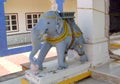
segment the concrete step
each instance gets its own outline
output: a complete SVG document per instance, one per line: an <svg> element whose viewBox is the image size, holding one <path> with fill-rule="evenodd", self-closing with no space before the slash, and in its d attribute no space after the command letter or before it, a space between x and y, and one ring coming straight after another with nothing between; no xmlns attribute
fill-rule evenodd
<svg viewBox="0 0 120 84"><path fill-rule="evenodd" d="M112 61L106 64L96 68L92 69L91 68L92 73L92 77L95 79L105 81L111 84L120 84L120 60L112 60Z"/></svg>

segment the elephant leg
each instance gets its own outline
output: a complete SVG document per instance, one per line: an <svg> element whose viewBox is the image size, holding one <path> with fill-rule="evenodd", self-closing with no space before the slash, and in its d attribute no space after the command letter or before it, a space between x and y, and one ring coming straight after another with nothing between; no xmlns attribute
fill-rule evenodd
<svg viewBox="0 0 120 84"><path fill-rule="evenodd" d="M81 55L80 60L81 62L85 62L89 60L88 59L85 53L84 48L84 40L82 35L78 40L79 40L79 42L75 47L75 49L78 53L80 57Z"/></svg>
<svg viewBox="0 0 120 84"><path fill-rule="evenodd" d="M79 48L82 47L84 47L80 44L78 46L77 44L75 48L74 48L76 52L77 50L77 52L80 57L80 62L84 63L84 62L88 61L88 59L85 53L83 48Z"/></svg>
<svg viewBox="0 0 120 84"><path fill-rule="evenodd" d="M49 50L52 46L52 45L47 42L45 42L42 47L38 57L37 59L37 63L39 67L39 69L42 69L43 68L42 64L45 58L45 57L47 54Z"/></svg>
<svg viewBox="0 0 120 84"><path fill-rule="evenodd" d="M33 36L32 39L32 50L30 54L29 59L32 64L36 64L36 59L34 57L36 53L37 53L40 48L40 41L39 40L34 38Z"/></svg>
<svg viewBox="0 0 120 84"><path fill-rule="evenodd" d="M58 56L58 67L59 65L58 69L60 69L60 70L68 67L68 66L65 62L65 56L66 58L65 54L66 46L64 42L64 41L57 44L56 45L57 52Z"/></svg>

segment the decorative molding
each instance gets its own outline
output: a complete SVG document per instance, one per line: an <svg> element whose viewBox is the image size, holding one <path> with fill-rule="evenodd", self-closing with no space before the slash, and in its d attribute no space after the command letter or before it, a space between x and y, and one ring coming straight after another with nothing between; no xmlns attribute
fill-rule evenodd
<svg viewBox="0 0 120 84"><path fill-rule="evenodd" d="M110 14L106 13L103 11L93 8L78 8L76 9L88 10L93 10L104 14L108 15Z"/></svg>
<svg viewBox="0 0 120 84"><path fill-rule="evenodd" d="M6 36L12 36L25 34L30 34L30 32L24 32L26 33L21 33L9 34Z"/></svg>

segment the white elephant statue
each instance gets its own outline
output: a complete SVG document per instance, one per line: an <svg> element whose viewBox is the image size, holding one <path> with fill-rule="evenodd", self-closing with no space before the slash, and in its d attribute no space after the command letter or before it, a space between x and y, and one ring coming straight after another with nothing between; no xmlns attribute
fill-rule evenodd
<svg viewBox="0 0 120 84"><path fill-rule="evenodd" d="M29 57L30 59L31 64L36 66L37 64L37 68L41 69L43 68L43 64L42 66L45 57L49 50L52 46L56 47L58 58L58 69L63 69L68 67L68 65L65 61L66 56L68 49L73 49L81 56L80 59L81 62L86 62L87 60L87 56L85 55L84 48L84 41L82 33L79 28L75 23L74 18L62 18L64 17L60 16L60 13L56 11L49 11L43 14L42 14L39 20L39 21L32 30L31 32L32 44L32 50ZM43 42L43 44L40 52L38 58L36 58L34 57L37 52L40 48L40 43Z"/></svg>

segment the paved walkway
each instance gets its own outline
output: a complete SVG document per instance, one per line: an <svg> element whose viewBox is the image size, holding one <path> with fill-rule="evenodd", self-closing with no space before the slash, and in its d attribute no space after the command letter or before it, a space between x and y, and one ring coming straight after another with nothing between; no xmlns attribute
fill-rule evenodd
<svg viewBox="0 0 120 84"><path fill-rule="evenodd" d="M29 56L30 52L25 52L27 53L22 53L8 56L2 57L0 57L0 76L2 76L17 72L22 71L22 66L21 68L20 64L27 63L29 62ZM57 54L56 55L56 50L54 47L52 48L51 49L47 55L46 57L56 56ZM39 52L38 52L35 57L37 57L37 56Z"/></svg>

